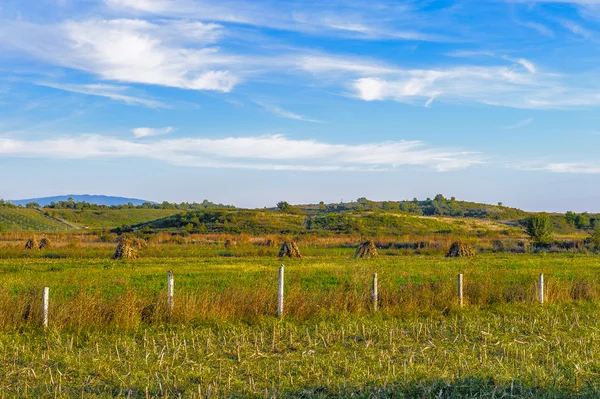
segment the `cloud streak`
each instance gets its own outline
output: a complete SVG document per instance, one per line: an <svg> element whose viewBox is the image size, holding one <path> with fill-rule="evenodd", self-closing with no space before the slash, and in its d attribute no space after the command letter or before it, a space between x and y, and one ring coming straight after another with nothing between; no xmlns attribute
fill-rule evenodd
<svg viewBox="0 0 600 399"><path fill-rule="evenodd" d="M170 133L174 131L174 127L156 128L143 127L140 127L132 129L132 133L135 138L143 138L164 135Z"/></svg>
<svg viewBox="0 0 600 399"><path fill-rule="evenodd" d="M506 130L510 130L515 129L526 126L534 122L534 118L527 118L527 119L520 121L512 125L506 126L503 128Z"/></svg>
<svg viewBox="0 0 600 399"><path fill-rule="evenodd" d="M133 141L97 135L82 135L70 137L36 140L23 140L8 138L0 138L0 155L6 157L76 159L136 158L157 160L181 166L225 168L244 168L262 170L319 171L383 171L405 166L424 166L439 171L447 171L464 169L484 162L482 154L465 151L429 147L419 141L382 142L352 145L327 143L314 140L294 140L281 135L246 137L230 137L217 139L199 138L164 139L145 142Z"/></svg>
<svg viewBox="0 0 600 399"><path fill-rule="evenodd" d="M530 164L513 165L512 168L529 171L542 171L561 174L600 174L600 163L596 162L550 162L546 163Z"/></svg>
<svg viewBox="0 0 600 399"><path fill-rule="evenodd" d="M306 122L317 123L322 123L321 121L314 119L308 118L302 115L289 111L277 106L260 102L257 102L258 105L275 115L282 118L289 119Z"/></svg>
<svg viewBox="0 0 600 399"><path fill-rule="evenodd" d="M137 105L152 108L170 108L167 104L157 100L131 95L129 87L125 86L102 84L70 84L48 83L38 83L38 85L53 88L59 90L88 95L108 98L112 100L123 102L129 105Z"/></svg>

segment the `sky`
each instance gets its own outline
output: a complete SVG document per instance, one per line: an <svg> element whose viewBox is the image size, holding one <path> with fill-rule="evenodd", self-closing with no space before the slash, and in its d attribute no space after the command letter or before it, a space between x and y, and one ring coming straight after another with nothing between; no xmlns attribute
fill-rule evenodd
<svg viewBox="0 0 600 399"><path fill-rule="evenodd" d="M15 199L67 194L105 194L175 202L208 200L245 207L272 206L283 199L291 203L346 202L362 197L377 200L423 199L440 193L465 200L507 205L533 211L600 211L600 0L492 0L422 1L296 0L1 0L0 9L0 198Z"/></svg>

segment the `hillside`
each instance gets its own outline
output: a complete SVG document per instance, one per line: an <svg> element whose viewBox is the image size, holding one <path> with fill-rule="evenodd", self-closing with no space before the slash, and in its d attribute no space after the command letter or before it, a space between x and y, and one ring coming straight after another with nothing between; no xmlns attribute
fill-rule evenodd
<svg viewBox="0 0 600 399"><path fill-rule="evenodd" d="M126 225L133 225L147 222L177 214L182 211L171 209L106 209L100 209L96 210L88 209L50 209L46 208L43 212L51 217L66 221L87 229L110 229Z"/></svg>
<svg viewBox="0 0 600 399"><path fill-rule="evenodd" d="M72 227L66 224L45 215L37 209L19 208L0 208L0 231L4 232L11 231L33 231L56 232L72 231Z"/></svg>

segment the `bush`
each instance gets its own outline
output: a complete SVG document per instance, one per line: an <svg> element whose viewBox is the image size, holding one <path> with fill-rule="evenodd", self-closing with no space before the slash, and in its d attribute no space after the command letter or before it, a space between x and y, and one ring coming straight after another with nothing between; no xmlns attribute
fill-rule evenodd
<svg viewBox="0 0 600 399"><path fill-rule="evenodd" d="M554 230L552 222L550 218L547 214L540 214L538 215L533 215L527 218L525 224L527 233L530 237L533 242L537 244L547 244L551 242L553 238Z"/></svg>

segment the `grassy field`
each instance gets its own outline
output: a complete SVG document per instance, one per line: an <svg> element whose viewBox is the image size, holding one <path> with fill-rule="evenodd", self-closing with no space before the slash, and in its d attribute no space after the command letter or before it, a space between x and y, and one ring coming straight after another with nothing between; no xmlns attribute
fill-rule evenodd
<svg viewBox="0 0 600 399"><path fill-rule="evenodd" d="M304 244L304 259L286 259L285 318L276 319L277 270L282 261L275 257L276 248L265 248L242 244L226 251L221 245L151 243L136 261L110 261L115 244L94 242L90 236L56 236L52 250L28 252L6 240L0 247L0 387L6 397L351 397L548 397L597 397L600 393L600 332L595 323L600 309L600 262L595 254L482 254L470 259L448 259L438 254L416 255L399 251L383 251L378 260L353 260L353 248ZM42 287L50 287L50 329L45 333L40 325ZM175 305L171 322L167 323L166 290L168 269L175 275ZM372 273L378 273L380 292L379 312L373 313L370 292ZM538 304L535 284L539 272L546 276L546 304ZM461 308L456 301L456 274L465 275L465 306Z"/></svg>

